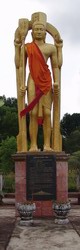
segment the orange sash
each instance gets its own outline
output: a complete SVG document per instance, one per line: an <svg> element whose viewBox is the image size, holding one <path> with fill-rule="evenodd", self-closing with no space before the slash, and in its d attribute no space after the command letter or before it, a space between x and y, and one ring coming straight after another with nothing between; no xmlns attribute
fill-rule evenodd
<svg viewBox="0 0 80 250"><path fill-rule="evenodd" d="M33 79L36 86L45 94L47 94L50 90L52 85L51 74L47 64L46 63L44 58L39 48L36 44L37 43L32 42L32 43L25 44L25 51L27 48L27 51L29 59L29 65L30 71L32 78Z"/></svg>
<svg viewBox="0 0 80 250"><path fill-rule="evenodd" d="M51 76L50 71L48 68L48 65L47 65L43 56L40 50L37 45L33 42L31 43L25 44L25 51L27 48L27 51L29 59L29 65L30 71L32 78L34 81L35 85L36 95L32 102L26 107L28 108L26 108L20 112L20 115L21 117L28 113L29 111L33 109L35 105L39 102L39 100L43 94L47 94L48 92L49 91L50 91L52 84Z"/></svg>

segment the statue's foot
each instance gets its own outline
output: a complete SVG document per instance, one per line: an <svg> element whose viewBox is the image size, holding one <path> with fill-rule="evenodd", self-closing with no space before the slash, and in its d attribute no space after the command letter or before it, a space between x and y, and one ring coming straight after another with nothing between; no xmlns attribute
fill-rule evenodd
<svg viewBox="0 0 80 250"><path fill-rule="evenodd" d="M53 150L51 147L47 146L45 146L43 150L43 151L47 151L52 152Z"/></svg>
<svg viewBox="0 0 80 250"><path fill-rule="evenodd" d="M40 152L40 149L37 148L37 146L32 146L29 150L29 152Z"/></svg>

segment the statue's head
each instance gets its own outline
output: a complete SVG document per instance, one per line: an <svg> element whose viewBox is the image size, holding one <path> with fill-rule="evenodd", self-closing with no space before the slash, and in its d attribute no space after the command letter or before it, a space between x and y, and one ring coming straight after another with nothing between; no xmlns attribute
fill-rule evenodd
<svg viewBox="0 0 80 250"><path fill-rule="evenodd" d="M40 39L44 41L45 41L46 33L46 18L47 20L46 14L41 12L38 12L33 14L32 15L31 19L32 23L32 36L33 40L37 40L35 39L40 40Z"/></svg>

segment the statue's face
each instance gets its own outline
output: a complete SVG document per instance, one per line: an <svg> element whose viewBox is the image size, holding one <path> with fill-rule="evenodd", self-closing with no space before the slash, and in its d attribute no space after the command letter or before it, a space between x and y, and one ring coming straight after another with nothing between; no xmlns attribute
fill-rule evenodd
<svg viewBox="0 0 80 250"><path fill-rule="evenodd" d="M41 24L35 24L33 27L32 32L33 40L45 40L46 30L45 32L45 27Z"/></svg>

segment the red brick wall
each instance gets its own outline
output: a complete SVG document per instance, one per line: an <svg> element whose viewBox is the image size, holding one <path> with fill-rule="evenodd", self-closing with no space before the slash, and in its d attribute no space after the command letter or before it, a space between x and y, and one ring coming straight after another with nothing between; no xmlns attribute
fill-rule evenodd
<svg viewBox="0 0 80 250"><path fill-rule="evenodd" d="M66 201L68 198L68 167L67 158L65 154L61 155L58 154L58 156L56 156L56 200L59 201ZM15 197L16 203L21 202L25 202L26 200L27 195L26 194L27 190L26 179L26 167L27 169L26 163L26 159L25 154L20 156L20 153L18 158L18 154L16 154L14 158L15 158ZM35 201L36 205L36 211L34 214L34 216L39 217L52 217L53 215L53 211L52 207L53 201ZM21 157L22 156L24 157Z"/></svg>

